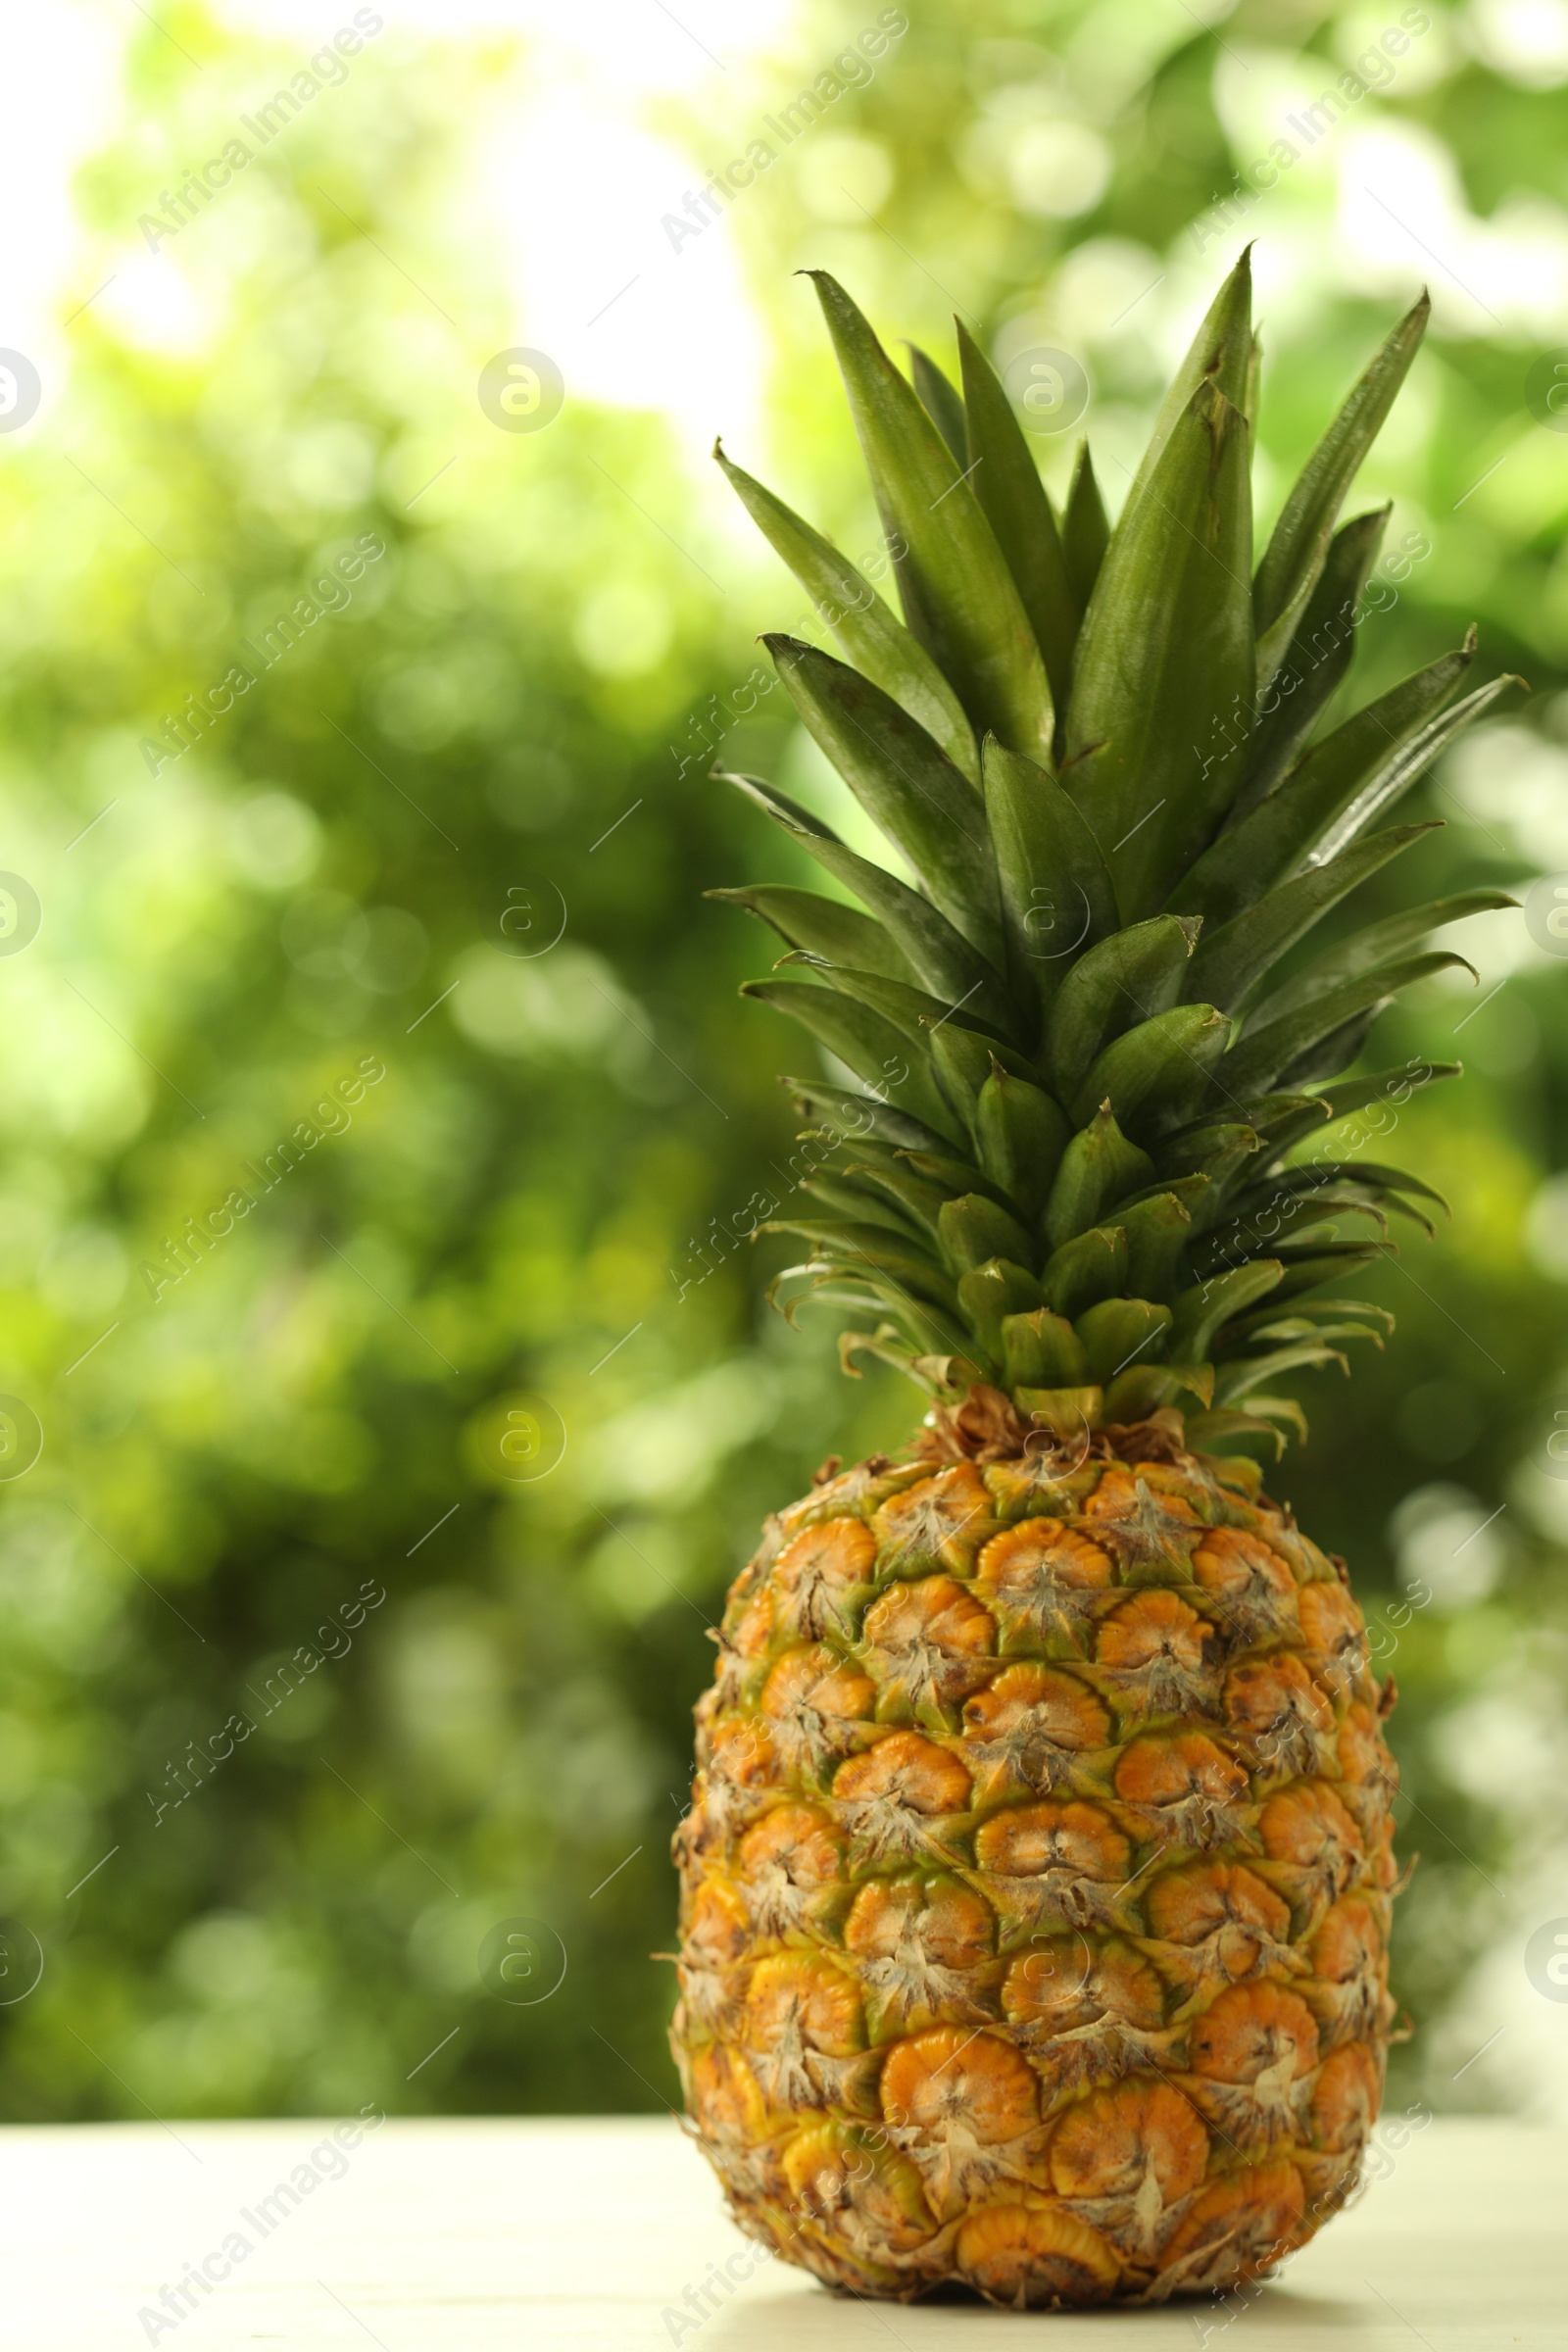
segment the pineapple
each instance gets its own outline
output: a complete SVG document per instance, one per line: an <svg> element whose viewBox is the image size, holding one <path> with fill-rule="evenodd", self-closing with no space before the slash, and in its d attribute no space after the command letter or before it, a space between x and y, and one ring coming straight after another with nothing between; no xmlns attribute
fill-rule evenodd
<svg viewBox="0 0 1568 2352"><path fill-rule="evenodd" d="M1425 299L1396 326L1308 461L1253 571L1249 463L1257 353L1245 255L1202 322L1112 529L1085 449L1058 518L996 374L960 324L961 392L920 352L907 382L832 277L814 276L899 574L904 624L831 544L716 451L747 508L813 599L846 660L783 635L765 640L793 705L893 853L876 864L762 780L732 780L841 886L839 896L763 885L722 892L782 936L784 975L749 987L825 1047L837 1079L785 1080L809 1123L806 1182L774 1228L806 1238L808 1294L874 1319L840 1345L899 1364L932 1399L907 1452L822 1470L811 1493L776 1517L727 1597L714 1681L698 1705L699 1776L676 1840L683 1921L673 2042L693 2126L744 2230L836 2287L908 2300L955 2280L1008 2308L1159 2301L1250 2280L1309 2236L1352 2190L1385 2077L1395 1768L1381 1729L1395 1690L1375 1680L1348 1577L1262 1490L1258 1456L1301 1417L1278 1382L1388 1321L1377 1307L1315 1293L1377 1257L1391 1214L1428 1223L1431 1188L1344 1141L1347 1115L1457 1072L1422 1064L1337 1082L1395 993L1461 958L1422 944L1437 926L1512 901L1476 890L1382 919L1302 957L1313 925L1429 827L1370 827L1508 679L1450 704L1474 638L1326 732L1316 724L1346 672L1387 509L1336 525L1340 507L1421 340Z"/></svg>

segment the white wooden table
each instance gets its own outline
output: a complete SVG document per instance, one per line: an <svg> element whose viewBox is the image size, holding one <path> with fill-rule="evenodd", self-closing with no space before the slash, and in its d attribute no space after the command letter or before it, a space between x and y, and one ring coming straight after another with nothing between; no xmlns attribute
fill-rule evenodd
<svg viewBox="0 0 1568 2352"><path fill-rule="evenodd" d="M290 2122L85 2127L0 2130L0 2340L9 2352L118 2352L152 2342L188 2352L380 2345L393 2352L621 2352L701 2343L702 2352L996 2352L1036 2340L1053 2352L1560 2352L1568 2342L1568 2133L1494 2122L1435 2123L1398 2155L1396 2171L1244 2308L1190 2303L1160 2311L1021 2318L977 2306L877 2307L828 2295L797 2272L759 2262L725 2218L708 2170L667 2120L492 2122L388 2122L334 2161L322 2154L332 2127ZM221 2274L236 2230L253 2248L176 2322L158 2299L195 2265ZM322 2179L294 2204L272 2192L303 2163ZM686 2300L727 2261L740 2283Z"/></svg>

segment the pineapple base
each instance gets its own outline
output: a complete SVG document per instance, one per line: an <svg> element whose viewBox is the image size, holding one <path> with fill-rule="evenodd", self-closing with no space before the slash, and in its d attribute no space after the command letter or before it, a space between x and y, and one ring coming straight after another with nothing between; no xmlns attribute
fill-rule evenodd
<svg viewBox="0 0 1568 2352"><path fill-rule="evenodd" d="M1254 1464L1193 1454L1174 1411L1068 1445L977 1398L956 1411L936 1408L906 1459L869 1458L778 1515L728 1594L714 1684L698 1704L698 1779L673 1847L681 1878L680 1996L670 2034L693 2128L743 2230L834 2287L908 2301L956 2281L1007 2308L1056 2308L1214 2293L1263 2275L1346 2201L1380 2105L1392 2012L1386 1982L1396 1769L1380 1729L1395 1693L1376 1685L1347 1576L1262 1492Z"/></svg>

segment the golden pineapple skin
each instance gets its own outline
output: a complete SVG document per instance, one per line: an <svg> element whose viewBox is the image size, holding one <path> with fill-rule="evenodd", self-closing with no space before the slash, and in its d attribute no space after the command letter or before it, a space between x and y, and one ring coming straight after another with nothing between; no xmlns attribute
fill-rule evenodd
<svg viewBox="0 0 1568 2352"><path fill-rule="evenodd" d="M1096 1435L1087 1454L936 1412L913 1459L869 1458L778 1515L728 1594L714 1683L698 1704L698 1779L674 1846L681 1879L680 1997L670 2034L695 2132L745 2230L830 2284L907 2301L954 2280L1005 2307L1059 2307L1214 2292L1258 2276L1309 2236L1351 2191L1381 2098L1392 2008L1387 1989L1395 1765L1381 1734L1394 1687L1377 1688L1347 1576L1260 1491L1254 1466L1187 1451L1176 1413Z"/></svg>

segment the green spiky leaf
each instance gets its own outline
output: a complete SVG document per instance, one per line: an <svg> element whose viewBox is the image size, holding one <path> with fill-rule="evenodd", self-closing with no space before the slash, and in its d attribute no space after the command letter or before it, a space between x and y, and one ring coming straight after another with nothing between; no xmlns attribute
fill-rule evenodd
<svg viewBox="0 0 1568 2352"><path fill-rule="evenodd" d="M975 737L960 701L928 652L883 602L862 571L744 469L732 465L716 442L712 454L752 517L808 594L823 623L831 629L847 660L900 704L972 781L979 777Z"/></svg>
<svg viewBox="0 0 1568 2352"><path fill-rule="evenodd" d="M1199 1444L1273 1444L1301 1416L1269 1383L1343 1360L1335 1343L1380 1335L1383 1313L1332 1296L1345 1277L1393 1253L1391 1219L1434 1227L1435 1188L1369 1153L1416 1092L1455 1069L1424 1062L1341 1078L1394 994L1463 959L1423 944L1434 929L1512 903L1487 888L1394 911L1311 954L1318 925L1428 827L1369 828L1455 735L1512 683L1498 678L1453 703L1474 639L1312 740L1316 721L1348 668L1384 513L1334 527L1339 506L1415 346L1420 307L1397 327L1302 471L1252 582L1247 469L1258 363L1245 258L1221 289L1176 379L1114 533L1082 452L1059 528L1011 408L977 344L960 332L961 399L944 364L916 349L911 389L833 280L817 276L887 528L897 534L907 629L862 594L863 576L749 477L726 470L838 633L851 664L786 636L767 640L805 725L891 847L887 865L866 859L819 817L755 777L734 780L857 903L760 882L716 894L772 926L802 973L750 984L747 992L794 1017L863 1086L789 1081L808 1118L775 1227L804 1234L813 1256L785 1280L875 1323L846 1338L846 1356L878 1355L950 1404L982 1379L1060 1437L1176 1406ZM1250 1493L1256 1476L1233 1459L1232 1482Z"/></svg>
<svg viewBox="0 0 1568 2352"><path fill-rule="evenodd" d="M1249 431L1241 411L1207 380L1192 393L1147 480L1112 535L1080 634L1068 717L1064 783L1089 818L1111 870L1124 920L1152 912L1163 903L1174 879L1207 841L1238 784L1245 742L1228 722L1250 706L1253 689Z"/></svg>
<svg viewBox="0 0 1568 2352"><path fill-rule="evenodd" d="M1057 523L1024 434L1001 381L961 321L956 325L968 430L963 464L972 464L974 491L1015 582L1043 659L1055 708L1066 708L1079 615Z"/></svg>
<svg viewBox="0 0 1568 2352"><path fill-rule="evenodd" d="M1320 573L1339 510L1404 379L1425 331L1431 306L1424 292L1381 347L1307 461L1289 495L1257 571L1254 592L1257 626L1261 630L1304 596Z"/></svg>
<svg viewBox="0 0 1568 2352"><path fill-rule="evenodd" d="M989 730L1017 751L1050 753L1053 713L1044 664L1020 597L973 490L913 390L893 365L858 309L826 271L811 272L834 345L851 410L887 530L905 544L898 573L907 620L956 690L978 735Z"/></svg>

